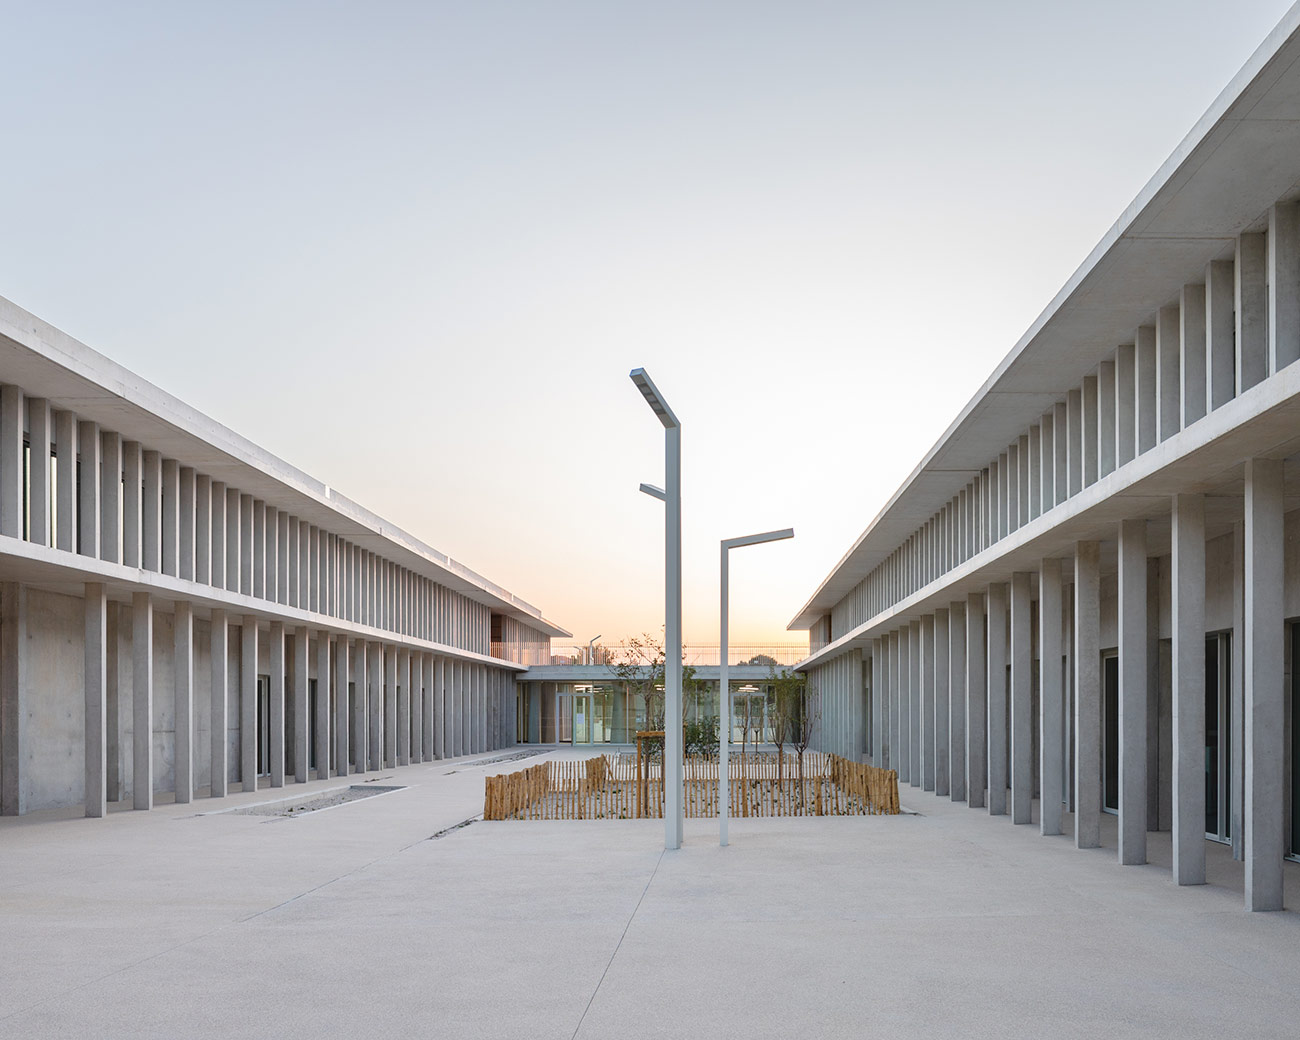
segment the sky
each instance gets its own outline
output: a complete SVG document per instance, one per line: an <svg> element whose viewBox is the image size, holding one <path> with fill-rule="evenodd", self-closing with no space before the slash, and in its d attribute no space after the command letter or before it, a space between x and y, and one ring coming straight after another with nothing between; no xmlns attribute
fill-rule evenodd
<svg viewBox="0 0 1300 1040"><path fill-rule="evenodd" d="M1276 0L1049 3L701 2L362 2L0 3L7 48L0 70L0 293L539 607L580 641L612 642L663 626L663 508L636 488L663 480L663 431L627 376L644 365L683 422L684 637L694 645L718 642L718 540L792 525L794 540L735 551L731 568L731 642L761 644L805 641L785 625L1289 7Z"/></svg>

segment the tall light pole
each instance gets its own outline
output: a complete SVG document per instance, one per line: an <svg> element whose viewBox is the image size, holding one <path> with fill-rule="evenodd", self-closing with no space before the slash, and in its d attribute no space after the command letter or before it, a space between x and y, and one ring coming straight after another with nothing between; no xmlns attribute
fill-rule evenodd
<svg viewBox="0 0 1300 1040"><path fill-rule="evenodd" d="M640 488L665 502L665 731L663 763L665 795L665 849L680 849L683 834L682 733L681 504L681 437L680 422L643 368L631 370L630 377L665 428L665 488L656 495L646 484Z"/></svg>
<svg viewBox="0 0 1300 1040"><path fill-rule="evenodd" d="M720 573L721 581L719 700L719 846L727 847L730 807L728 773L731 718L729 691L729 551L733 548L792 538L795 532L791 528L722 540L720 553L721 561Z"/></svg>
<svg viewBox="0 0 1300 1040"><path fill-rule="evenodd" d="M596 642L602 636L598 635L590 640L588 646L589 654L588 652L587 663L589 665L594 665L594 646Z"/></svg>

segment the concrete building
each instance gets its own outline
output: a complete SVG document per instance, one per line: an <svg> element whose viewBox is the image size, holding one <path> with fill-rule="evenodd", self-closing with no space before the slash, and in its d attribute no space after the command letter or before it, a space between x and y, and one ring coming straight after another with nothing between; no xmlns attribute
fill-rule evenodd
<svg viewBox="0 0 1300 1040"><path fill-rule="evenodd" d="M515 676L531 660L549 660L549 638L569 635L528 604L5 300L0 300L0 808L6 816L83 803L88 816L102 816L113 801L148 810L156 798L223 797L234 783L246 790L484 751L515 743Z"/></svg>
<svg viewBox="0 0 1300 1040"><path fill-rule="evenodd" d="M1293 8L1039 317L790 623L812 634L806 670L821 699L824 748L898 769L901 783L1056 834L1069 825L1080 848L1099 844L1102 814L1115 813L1119 862L1144 864L1148 831L1171 830L1174 876L1181 885L1205 883L1206 842L1227 842L1243 865L1246 907L1255 911L1282 908L1284 859L1300 852L1300 654L1300 108L1300 10Z"/></svg>

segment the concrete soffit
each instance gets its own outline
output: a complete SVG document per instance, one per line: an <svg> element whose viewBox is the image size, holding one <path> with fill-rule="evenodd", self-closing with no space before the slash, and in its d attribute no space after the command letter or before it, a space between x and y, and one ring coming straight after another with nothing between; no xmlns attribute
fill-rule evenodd
<svg viewBox="0 0 1300 1040"><path fill-rule="evenodd" d="M1260 228L1272 204L1300 196L1300 2L1287 13L980 388L787 625L788 629L808 629L921 525L945 505L1009 445L1074 388L1141 325L1152 323L1157 309L1175 300L1183 285L1202 281L1206 264L1230 254L1238 234Z"/></svg>

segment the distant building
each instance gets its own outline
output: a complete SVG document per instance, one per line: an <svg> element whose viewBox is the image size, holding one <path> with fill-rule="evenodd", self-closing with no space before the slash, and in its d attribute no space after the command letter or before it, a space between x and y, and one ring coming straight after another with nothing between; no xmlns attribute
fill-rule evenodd
<svg viewBox="0 0 1300 1040"><path fill-rule="evenodd" d="M549 661L550 637L570 635L528 604L10 303L0 299L0 810L9 815L81 804L94 817L120 799L148 809L157 794L185 802L196 796L383 768L514 745L515 677L533 660Z"/></svg>
<svg viewBox="0 0 1300 1040"><path fill-rule="evenodd" d="M795 616L790 627L811 631L810 679L821 699L824 748L899 769L903 783L1029 824L1037 798L1043 834L1059 833L1067 812L1079 846L1098 845L1101 813L1116 813L1119 861L1145 863L1148 830L1171 830L1177 882L1204 882L1206 842L1226 842L1243 861L1248 909L1281 908L1284 858L1300 853L1300 667L1300 488L1300 10L1292 9ZM918 315L914 348L925 349L925 316Z"/></svg>

